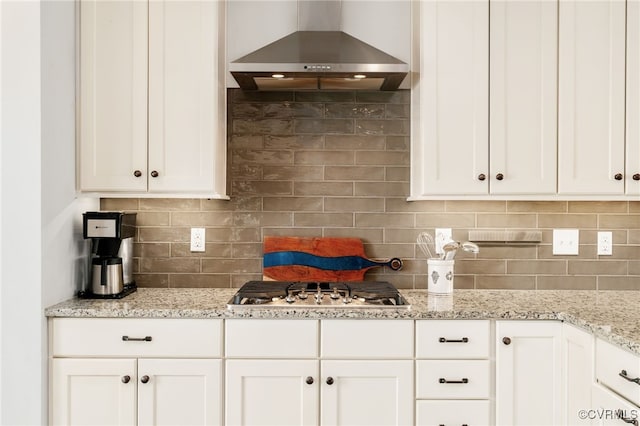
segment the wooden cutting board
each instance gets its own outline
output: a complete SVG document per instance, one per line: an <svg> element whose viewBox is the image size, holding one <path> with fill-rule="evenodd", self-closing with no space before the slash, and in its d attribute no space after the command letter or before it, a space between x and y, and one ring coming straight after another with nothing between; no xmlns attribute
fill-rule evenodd
<svg viewBox="0 0 640 426"><path fill-rule="evenodd" d="M317 237L312 238L268 236L264 238L263 251L263 276L265 280L288 281L302 281L306 282L315 281L329 282L340 281L362 281L366 272L373 267L388 266L393 270L399 270L402 266L402 261L398 258L394 258L386 262L378 262L367 258L362 241L357 238Z"/></svg>

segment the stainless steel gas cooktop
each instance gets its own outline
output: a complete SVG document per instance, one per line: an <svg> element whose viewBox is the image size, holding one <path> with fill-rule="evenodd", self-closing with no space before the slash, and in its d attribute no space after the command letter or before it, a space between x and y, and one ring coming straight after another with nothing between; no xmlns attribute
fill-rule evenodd
<svg viewBox="0 0 640 426"><path fill-rule="evenodd" d="M243 285L227 304L228 309L271 308L347 308L351 309L364 308L396 308L409 309L410 306L406 300L392 284L382 281L330 282L295 282L273 281L250 281Z"/></svg>

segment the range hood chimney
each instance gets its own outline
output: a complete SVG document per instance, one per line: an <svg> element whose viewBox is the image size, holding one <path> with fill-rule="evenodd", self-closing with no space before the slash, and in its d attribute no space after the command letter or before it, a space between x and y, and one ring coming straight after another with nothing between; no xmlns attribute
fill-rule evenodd
<svg viewBox="0 0 640 426"><path fill-rule="evenodd" d="M298 0L298 31L276 41L230 63L229 70L243 90L396 90L404 79L409 70L408 64L342 31L340 27L342 5L340 0Z"/></svg>

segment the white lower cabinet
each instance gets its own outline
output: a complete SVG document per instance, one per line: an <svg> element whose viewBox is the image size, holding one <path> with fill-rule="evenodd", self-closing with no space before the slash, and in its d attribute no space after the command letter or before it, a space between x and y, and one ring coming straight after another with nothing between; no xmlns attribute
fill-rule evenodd
<svg viewBox="0 0 640 426"><path fill-rule="evenodd" d="M496 321L496 424L501 425L557 425L562 423L561 368L562 364L561 349L561 337L562 323L557 321Z"/></svg>
<svg viewBox="0 0 640 426"><path fill-rule="evenodd" d="M232 359L226 361L226 381L225 398L226 426L238 425L316 425L318 420L318 360L240 360Z"/></svg>
<svg viewBox="0 0 640 426"><path fill-rule="evenodd" d="M590 410L585 410L579 413L594 425L602 426L607 425L624 425L626 424L637 425L640 420L640 409L608 389L598 384L594 384L591 389L592 395L592 405Z"/></svg>
<svg viewBox="0 0 640 426"><path fill-rule="evenodd" d="M491 408L490 401L486 400L443 400L439 401L419 400L416 405L416 425L425 426L456 425L489 425L491 417Z"/></svg>
<svg viewBox="0 0 640 426"><path fill-rule="evenodd" d="M50 424L55 425L222 425L222 419L222 324L222 320L124 319L72 319L65 318L51 320L50 335L52 352L50 390Z"/></svg>
<svg viewBox="0 0 640 426"><path fill-rule="evenodd" d="M564 411L563 423L567 425L582 425L591 424L590 420L580 415L581 410L585 410L592 406L591 395L591 387L594 382L594 337L590 333L564 322L562 332L562 376Z"/></svg>
<svg viewBox="0 0 640 426"><path fill-rule="evenodd" d="M416 322L416 425L422 426L433 425L491 425L491 397L492 381L490 355L491 322L483 320L425 320Z"/></svg>
<svg viewBox="0 0 640 426"><path fill-rule="evenodd" d="M388 425L403 426L413 424L413 321L409 320L268 320L264 321L233 319L226 321L226 368L225 409L227 425L342 425L346 426L367 425ZM261 342L252 345L246 342Z"/></svg>
<svg viewBox="0 0 640 426"><path fill-rule="evenodd" d="M400 426L413 424L413 362L408 360L329 360L321 362L321 425L363 426L380 425L395 425Z"/></svg>

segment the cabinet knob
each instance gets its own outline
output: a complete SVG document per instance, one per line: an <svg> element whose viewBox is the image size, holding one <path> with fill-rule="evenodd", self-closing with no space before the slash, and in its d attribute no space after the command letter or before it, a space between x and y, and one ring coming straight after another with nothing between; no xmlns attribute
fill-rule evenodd
<svg viewBox="0 0 640 426"><path fill-rule="evenodd" d="M326 380L326 382L328 385L332 385L334 383L334 379L332 377L328 377Z"/></svg>
<svg viewBox="0 0 640 426"><path fill-rule="evenodd" d="M486 179L486 175L484 174L479 174L478 176L478 180L483 181Z"/></svg>
<svg viewBox="0 0 640 426"><path fill-rule="evenodd" d="M145 375L141 377L140 381L144 384L148 383L150 379L148 375Z"/></svg>
<svg viewBox="0 0 640 426"><path fill-rule="evenodd" d="M128 375L126 375L121 378L122 383L125 383L126 384L130 382L131 377Z"/></svg>
<svg viewBox="0 0 640 426"><path fill-rule="evenodd" d="M614 179L619 181L623 179L623 175L621 173L617 173L616 175L615 173Z"/></svg>
<svg viewBox="0 0 640 426"><path fill-rule="evenodd" d="M305 379L306 383L310 385L314 383L314 381L313 377L309 376Z"/></svg>
<svg viewBox="0 0 640 426"><path fill-rule="evenodd" d="M508 337L504 337L502 340L505 345L510 345L511 343L511 339Z"/></svg>
<svg viewBox="0 0 640 426"><path fill-rule="evenodd" d="M155 171L153 171L150 173L151 177L155 178L159 176L159 173L158 172L154 170Z"/></svg>
<svg viewBox="0 0 640 426"><path fill-rule="evenodd" d="M135 170L133 174L134 174L135 177L140 177L142 176L142 172L139 170Z"/></svg>
<svg viewBox="0 0 640 426"><path fill-rule="evenodd" d="M502 181L504 179L504 175L502 173L498 173L497 175L496 173L496 179L500 181Z"/></svg>
<svg viewBox="0 0 640 426"><path fill-rule="evenodd" d="M633 180L638 181L640 180L640 173L637 173L633 175L632 178Z"/></svg>

